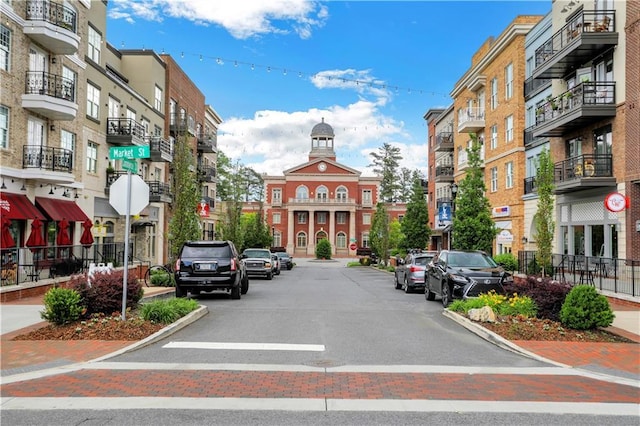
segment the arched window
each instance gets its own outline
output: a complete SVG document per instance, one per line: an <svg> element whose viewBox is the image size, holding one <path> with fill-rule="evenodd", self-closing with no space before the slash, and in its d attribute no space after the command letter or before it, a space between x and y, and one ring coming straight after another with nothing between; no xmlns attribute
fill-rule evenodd
<svg viewBox="0 0 640 426"><path fill-rule="evenodd" d="M328 199L328 190L326 186L322 185L320 186L318 186L316 190L316 198L319 199L325 200Z"/></svg>
<svg viewBox="0 0 640 426"><path fill-rule="evenodd" d="M297 235L297 247L306 247L307 245L307 237L306 233L302 232L299 232Z"/></svg>
<svg viewBox="0 0 640 426"><path fill-rule="evenodd" d="M343 186L339 186L336 190L336 197L337 201L342 202L346 202L348 194L347 188Z"/></svg>
<svg viewBox="0 0 640 426"><path fill-rule="evenodd" d="M343 232L338 232L338 234L336 236L336 247L339 248L346 248L347 246L347 238L345 233Z"/></svg>
<svg viewBox="0 0 640 426"><path fill-rule="evenodd" d="M282 246L282 242L281 233L280 231L275 231L273 235L273 246L276 247L280 247Z"/></svg>
<svg viewBox="0 0 640 426"><path fill-rule="evenodd" d="M307 187L303 185L300 186L296 188L296 199L308 199L309 197L309 192Z"/></svg>

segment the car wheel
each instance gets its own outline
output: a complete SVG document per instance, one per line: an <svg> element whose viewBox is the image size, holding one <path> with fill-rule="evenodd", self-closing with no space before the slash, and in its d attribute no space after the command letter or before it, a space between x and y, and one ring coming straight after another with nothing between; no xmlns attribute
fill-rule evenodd
<svg viewBox="0 0 640 426"><path fill-rule="evenodd" d="M396 273L395 275L395 289L401 289L402 286L401 285L398 279L398 275Z"/></svg>
<svg viewBox="0 0 640 426"><path fill-rule="evenodd" d="M435 293L432 292L429 285L428 280L425 284L425 299L429 301L433 301L435 298Z"/></svg>
<svg viewBox="0 0 640 426"><path fill-rule="evenodd" d="M276 275L280 275L281 271L279 268L277 271L276 269Z"/></svg>
<svg viewBox="0 0 640 426"><path fill-rule="evenodd" d="M249 280L247 275L244 275L243 279L241 281L241 294L245 294L248 292L249 286Z"/></svg>
<svg viewBox="0 0 640 426"><path fill-rule="evenodd" d="M447 308L451 302L451 298L449 285L445 282L446 283L442 283L441 297L442 303L445 308Z"/></svg>
<svg viewBox="0 0 640 426"><path fill-rule="evenodd" d="M274 275L270 272L269 272L266 277L268 281L269 280L272 280L273 276Z"/></svg>
<svg viewBox="0 0 640 426"><path fill-rule="evenodd" d="M409 285L407 276L406 278L405 276L404 285L403 287L406 294L411 293L412 291L411 287Z"/></svg>
<svg viewBox="0 0 640 426"><path fill-rule="evenodd" d="M183 298L187 296L187 291L180 287L181 286L176 285L175 290L175 297L178 298Z"/></svg>
<svg viewBox="0 0 640 426"><path fill-rule="evenodd" d="M231 299L236 299L236 300L241 298L241 286L240 285L233 287L231 290L231 295L230 293Z"/></svg>

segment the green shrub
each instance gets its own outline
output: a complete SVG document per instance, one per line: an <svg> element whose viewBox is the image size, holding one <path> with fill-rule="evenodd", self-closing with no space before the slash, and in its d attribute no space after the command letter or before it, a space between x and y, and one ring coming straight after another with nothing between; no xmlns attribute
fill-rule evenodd
<svg viewBox="0 0 640 426"><path fill-rule="evenodd" d="M592 329L598 327L607 327L611 325L615 317L605 296L598 294L594 287L587 285L577 285L567 295L560 312L560 319L562 324L569 328L580 330Z"/></svg>
<svg viewBox="0 0 640 426"><path fill-rule="evenodd" d="M361 266L362 264L362 262L360 261L351 261L347 262L346 266L349 267Z"/></svg>
<svg viewBox="0 0 640 426"><path fill-rule="evenodd" d="M79 293L73 289L61 288L53 288L48 290L44 297L44 302L45 310L40 313L41 317L45 320L53 323L57 325L63 325L78 320L82 315L84 308L81 303L81 297Z"/></svg>
<svg viewBox="0 0 640 426"><path fill-rule="evenodd" d="M168 287L175 286L175 283L173 275L163 270L159 269L153 269L150 273L150 279L151 285L156 286L161 286Z"/></svg>
<svg viewBox="0 0 640 426"><path fill-rule="evenodd" d="M368 257L364 257L360 258L360 264L364 266L369 266L371 265L371 261L370 257L366 256Z"/></svg>
<svg viewBox="0 0 640 426"><path fill-rule="evenodd" d="M198 308L198 304L194 299L178 298L174 298L167 300L158 300L147 303L141 305L140 310L140 316L145 320L165 324L170 324Z"/></svg>
<svg viewBox="0 0 640 426"><path fill-rule="evenodd" d="M493 259L499 264L503 266L506 271L518 271L518 261L515 255L511 253L503 253L494 256Z"/></svg>
<svg viewBox="0 0 640 426"><path fill-rule="evenodd" d="M391 265L389 266L385 269L389 272L395 272L395 267Z"/></svg>
<svg viewBox="0 0 640 426"><path fill-rule="evenodd" d="M81 295L81 302L86 308L85 316L88 317L95 313L103 313L109 315L122 310L123 287L123 271L112 271L108 272L95 272L89 284L87 275L79 275L73 276L70 280L69 285ZM142 287L137 278L137 274L129 272L127 282L127 308L136 308L144 292Z"/></svg>
<svg viewBox="0 0 640 426"><path fill-rule="evenodd" d="M330 242L326 239L322 239L317 243L315 253L317 259L331 259L331 246Z"/></svg>
<svg viewBox="0 0 640 426"><path fill-rule="evenodd" d="M537 312L537 307L533 299L525 295L521 296L514 293L506 302L499 305L498 312L501 315L508 315L513 316L520 315L531 318L536 316Z"/></svg>
<svg viewBox="0 0 640 426"><path fill-rule="evenodd" d="M514 293L512 296L507 296L491 291L491 292L483 294L476 298L471 298L464 300L457 299L449 306L449 310L466 313L471 309L478 309L488 305L497 315L508 315L513 316L520 315L528 317L535 317L537 310L535 303L529 296L520 296Z"/></svg>

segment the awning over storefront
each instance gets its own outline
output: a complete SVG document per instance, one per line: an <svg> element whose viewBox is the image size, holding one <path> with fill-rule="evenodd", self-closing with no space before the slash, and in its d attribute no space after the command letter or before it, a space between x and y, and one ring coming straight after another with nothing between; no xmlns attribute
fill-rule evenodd
<svg viewBox="0 0 640 426"><path fill-rule="evenodd" d="M8 219L21 220L45 219L44 215L41 213L27 197L26 195L0 192L0 211L2 216Z"/></svg>
<svg viewBox="0 0 640 426"><path fill-rule="evenodd" d="M500 230L508 230L512 229L512 221L496 221L495 223L495 227Z"/></svg>
<svg viewBox="0 0 640 426"><path fill-rule="evenodd" d="M58 221L65 219L70 222L84 222L88 217L76 203L72 201L66 201L48 198L36 197L36 205L43 210L49 220Z"/></svg>

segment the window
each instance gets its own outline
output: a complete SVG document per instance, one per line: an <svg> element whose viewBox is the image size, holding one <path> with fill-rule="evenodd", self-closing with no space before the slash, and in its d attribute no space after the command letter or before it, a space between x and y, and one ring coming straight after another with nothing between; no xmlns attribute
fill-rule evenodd
<svg viewBox="0 0 640 426"><path fill-rule="evenodd" d="M88 50L87 54L90 59L99 64L100 62L100 55L102 40L101 34L96 31L93 27L89 26L88 29Z"/></svg>
<svg viewBox="0 0 640 426"><path fill-rule="evenodd" d="M347 238L345 233L343 232L339 232L336 236L336 247L339 248L343 249L347 247Z"/></svg>
<svg viewBox="0 0 640 426"><path fill-rule="evenodd" d="M170 99L169 107L170 106L169 117L170 125L175 127L176 123L176 113L177 103L174 99Z"/></svg>
<svg viewBox="0 0 640 426"><path fill-rule="evenodd" d="M280 224L281 222L281 213L276 213L274 212L272 216L272 223L275 224Z"/></svg>
<svg viewBox="0 0 640 426"><path fill-rule="evenodd" d="M154 99L154 106L157 111L162 112L163 112L163 107L162 109L163 103L163 91L161 87L155 86Z"/></svg>
<svg viewBox="0 0 640 426"><path fill-rule="evenodd" d="M303 232L299 232L297 235L296 240L297 238L297 247L306 247L307 245L307 237L305 233Z"/></svg>
<svg viewBox="0 0 640 426"><path fill-rule="evenodd" d="M492 169L491 167L491 192L497 192L498 176L498 172L497 167L493 167Z"/></svg>
<svg viewBox="0 0 640 426"><path fill-rule="evenodd" d="M92 142L88 142L87 147L87 156L86 171L92 173L97 173L97 159L98 145Z"/></svg>
<svg viewBox="0 0 640 426"><path fill-rule="evenodd" d="M320 224L326 224L327 222L327 216L326 212L318 212L317 215L317 223Z"/></svg>
<svg viewBox="0 0 640 426"><path fill-rule="evenodd" d="M337 200L342 202L346 202L348 194L348 193L347 189L343 186L341 186L336 189L336 198Z"/></svg>
<svg viewBox="0 0 640 426"><path fill-rule="evenodd" d="M364 213L363 216L363 222L362 220L363 225L370 225L371 223L371 214L367 213Z"/></svg>
<svg viewBox="0 0 640 426"><path fill-rule="evenodd" d="M75 152L76 135L63 129L62 131L61 129L61 148L74 152Z"/></svg>
<svg viewBox="0 0 640 426"><path fill-rule="evenodd" d="M514 172L513 167L513 162L507 162L505 166L505 184L506 188L512 188L513 186L513 177L514 179L513 172Z"/></svg>
<svg viewBox="0 0 640 426"><path fill-rule="evenodd" d="M336 220L337 224L346 224L346 213L344 212L339 212L337 213L336 214Z"/></svg>
<svg viewBox="0 0 640 426"><path fill-rule="evenodd" d="M491 89L490 102L490 106L492 110L496 109L498 105L498 92L497 94L498 83L497 78L494 77L491 81Z"/></svg>
<svg viewBox="0 0 640 426"><path fill-rule="evenodd" d="M595 130L594 133L594 153L598 155L612 155L612 128L611 124L606 126Z"/></svg>
<svg viewBox="0 0 640 426"><path fill-rule="evenodd" d="M372 191L370 190L363 190L362 193L362 201L364 205L371 205L372 203Z"/></svg>
<svg viewBox="0 0 640 426"><path fill-rule="evenodd" d="M513 115L511 115L505 118L505 140L508 144L508 142L512 142L514 138L513 119Z"/></svg>
<svg viewBox="0 0 640 426"><path fill-rule="evenodd" d="M328 188L323 185L316 188L316 198L319 199L326 200L328 197Z"/></svg>
<svg viewBox="0 0 640 426"><path fill-rule="evenodd" d="M367 248L368 246L369 248L369 233L367 232L363 233L362 234L362 240L361 247Z"/></svg>
<svg viewBox="0 0 640 426"><path fill-rule="evenodd" d="M120 116L119 112L119 108L120 102L116 99L110 96L109 95L108 102L108 117L118 119Z"/></svg>
<svg viewBox="0 0 640 426"><path fill-rule="evenodd" d="M280 232L279 231L275 231L273 234L273 246L276 247L281 247L282 245L282 236Z"/></svg>
<svg viewBox="0 0 640 426"><path fill-rule="evenodd" d="M101 90L89 83L87 85L87 108L86 115L97 120L99 119L100 91Z"/></svg>
<svg viewBox="0 0 640 426"><path fill-rule="evenodd" d="M297 214L298 218L298 222L299 224L303 224L307 223L307 213L305 212L298 212Z"/></svg>
<svg viewBox="0 0 640 426"><path fill-rule="evenodd" d="M66 100L73 101L76 99L75 94L75 90L77 83L77 74L72 70L68 68L63 66L62 74L63 80L60 88L61 92L62 98Z"/></svg>
<svg viewBox="0 0 640 426"><path fill-rule="evenodd" d="M0 69L5 71L9 71L10 63L11 41L11 31L3 25L0 25Z"/></svg>
<svg viewBox="0 0 640 426"><path fill-rule="evenodd" d="M498 145L498 132L497 125L494 124L491 128L491 138L490 145L491 149L496 149Z"/></svg>
<svg viewBox="0 0 640 426"><path fill-rule="evenodd" d="M404 215L398 215L398 222L402 222L402 221L404 217Z"/></svg>
<svg viewBox="0 0 640 426"><path fill-rule="evenodd" d="M509 99L513 97L513 64L510 64L505 67L505 99Z"/></svg>
<svg viewBox="0 0 640 426"><path fill-rule="evenodd" d="M1 104L0 107L0 148L8 148L8 141L9 119L9 109Z"/></svg>
<svg viewBox="0 0 640 426"><path fill-rule="evenodd" d="M308 189L306 186L302 185L296 189L296 198L299 199L308 199Z"/></svg>
<svg viewBox="0 0 640 426"><path fill-rule="evenodd" d="M29 117L27 125L27 145L44 146L46 145L46 140L45 125L44 121L38 119L34 117Z"/></svg>

